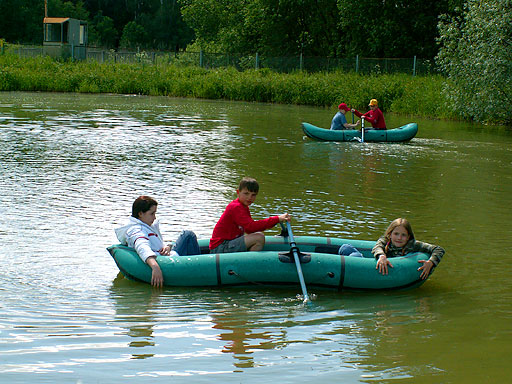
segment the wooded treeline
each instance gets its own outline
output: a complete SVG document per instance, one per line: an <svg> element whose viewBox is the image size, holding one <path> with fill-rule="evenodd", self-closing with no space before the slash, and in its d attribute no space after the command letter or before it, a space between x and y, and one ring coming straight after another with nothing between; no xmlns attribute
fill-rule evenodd
<svg viewBox="0 0 512 384"><path fill-rule="evenodd" d="M433 2L421 0L190 0L48 0L48 17L71 17L89 21L89 45L107 48L137 48L151 50L176 50L185 49L192 44L194 48L201 48L210 52L221 52L243 54L258 53L269 56L285 56L302 54L306 56L341 57L360 55L367 57L414 57L432 59L437 53L436 38L438 34L437 23L440 15L456 16L461 14L464 0L440 0ZM0 0L0 37L11 43L42 44L42 20L44 16L44 0Z"/></svg>
<svg viewBox="0 0 512 384"><path fill-rule="evenodd" d="M512 101L512 0L369 0L48 0L48 17L73 17L89 22L89 43L100 47L174 51L193 48L211 52L235 53L240 55L293 56L349 57L353 56L391 58L415 57L435 60L442 74L448 79L445 90L448 100L462 117L484 122L497 121L512 125L512 111L508 106ZM44 0L0 0L0 38L10 43L41 44L43 35Z"/></svg>

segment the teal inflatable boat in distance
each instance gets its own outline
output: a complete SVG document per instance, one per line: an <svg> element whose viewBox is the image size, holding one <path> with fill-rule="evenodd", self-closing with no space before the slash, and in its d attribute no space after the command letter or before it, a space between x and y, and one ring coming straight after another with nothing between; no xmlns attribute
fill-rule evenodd
<svg viewBox="0 0 512 384"><path fill-rule="evenodd" d="M418 127L417 123L410 123L398 128L385 130L365 129L364 140L366 142L405 142L410 140L418 133ZM361 130L332 130L318 127L305 122L302 125L302 129L307 136L313 139L321 141L336 141L340 142L347 141L361 141Z"/></svg>
<svg viewBox="0 0 512 384"><path fill-rule="evenodd" d="M376 269L376 261L371 253L375 241L340 239L325 237L295 236L294 240L300 252L299 258L305 283L308 288L339 290L395 290L415 288L424 283L420 276L418 260L428 260L428 255L420 253L413 253L393 259L393 268L389 269L389 275L382 275ZM254 285L263 285L275 287L291 286L299 287L299 280L294 257L287 236L267 236L263 251L231 253L210 254L208 248L208 239L198 240L202 254L190 256L158 256L157 261L161 268L166 286L226 287ZM121 245L114 245L107 248L123 275L132 280L150 283L152 272L150 267L141 260L134 249ZM338 248L345 243L354 245L365 257L347 257L338 255Z"/></svg>

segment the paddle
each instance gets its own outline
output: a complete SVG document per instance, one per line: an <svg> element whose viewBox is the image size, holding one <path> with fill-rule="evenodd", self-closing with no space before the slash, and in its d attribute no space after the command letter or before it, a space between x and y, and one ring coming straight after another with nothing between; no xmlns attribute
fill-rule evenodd
<svg viewBox="0 0 512 384"><path fill-rule="evenodd" d="M352 112L352 123L354 124L355 123L354 118L354 112Z"/></svg>
<svg viewBox="0 0 512 384"><path fill-rule="evenodd" d="M310 301L307 291L303 275L299 258L299 253L293 235L291 227L290 222L287 222L288 238L289 236L290 249L293 254L301 287L302 289L304 300L304 304Z"/></svg>
<svg viewBox="0 0 512 384"><path fill-rule="evenodd" d="M362 117L361 122L362 126L361 131L361 142L364 143L364 124L365 120L364 117Z"/></svg>

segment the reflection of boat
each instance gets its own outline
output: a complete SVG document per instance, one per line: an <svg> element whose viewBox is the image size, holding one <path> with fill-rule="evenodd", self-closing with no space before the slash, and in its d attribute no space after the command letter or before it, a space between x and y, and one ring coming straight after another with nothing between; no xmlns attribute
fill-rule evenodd
<svg viewBox="0 0 512 384"><path fill-rule="evenodd" d="M364 141L369 142L403 142L411 140L416 134L418 130L418 125L415 123L410 123L397 128L385 130L365 129ZM302 129L307 136L316 140L325 141L359 141L361 137L361 130L333 130L321 128L305 122L302 125Z"/></svg>
<svg viewBox="0 0 512 384"><path fill-rule="evenodd" d="M323 237L296 236L295 241L301 253L300 258L305 281L308 286L346 290L404 289L420 286L424 281L420 279L419 265L418 260L429 258L426 254L416 253L393 259L393 267L389 271L389 275L381 275L375 268L376 262L371 253L374 241L339 239ZM264 251L254 252L208 254L208 239L199 239L202 255L171 257L158 255L157 260L163 272L165 285L172 286L235 286L255 284L273 286L299 285L296 266L291 255L288 237L276 236L267 236ZM151 279L151 269L139 257L134 249L121 245L112 245L108 250L122 273L130 279L149 283ZM360 250L365 257L345 257L337 254L339 247L346 243L351 244Z"/></svg>

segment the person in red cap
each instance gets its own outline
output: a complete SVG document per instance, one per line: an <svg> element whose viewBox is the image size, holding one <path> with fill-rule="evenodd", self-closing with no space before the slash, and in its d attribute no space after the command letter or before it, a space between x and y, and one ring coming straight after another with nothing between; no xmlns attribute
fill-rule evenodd
<svg viewBox="0 0 512 384"><path fill-rule="evenodd" d="M346 112L351 110L350 109L345 102L338 105L338 111L333 118L331 124L331 130L336 130L353 129L360 123L359 119L358 122L352 124L348 123L345 116Z"/></svg>
<svg viewBox="0 0 512 384"><path fill-rule="evenodd" d="M370 109L367 113L363 114L353 108L351 110L354 114L362 119L364 119L372 124L373 129L382 130L387 130L386 125L382 111L378 107L378 101L375 99L371 99L369 105Z"/></svg>

